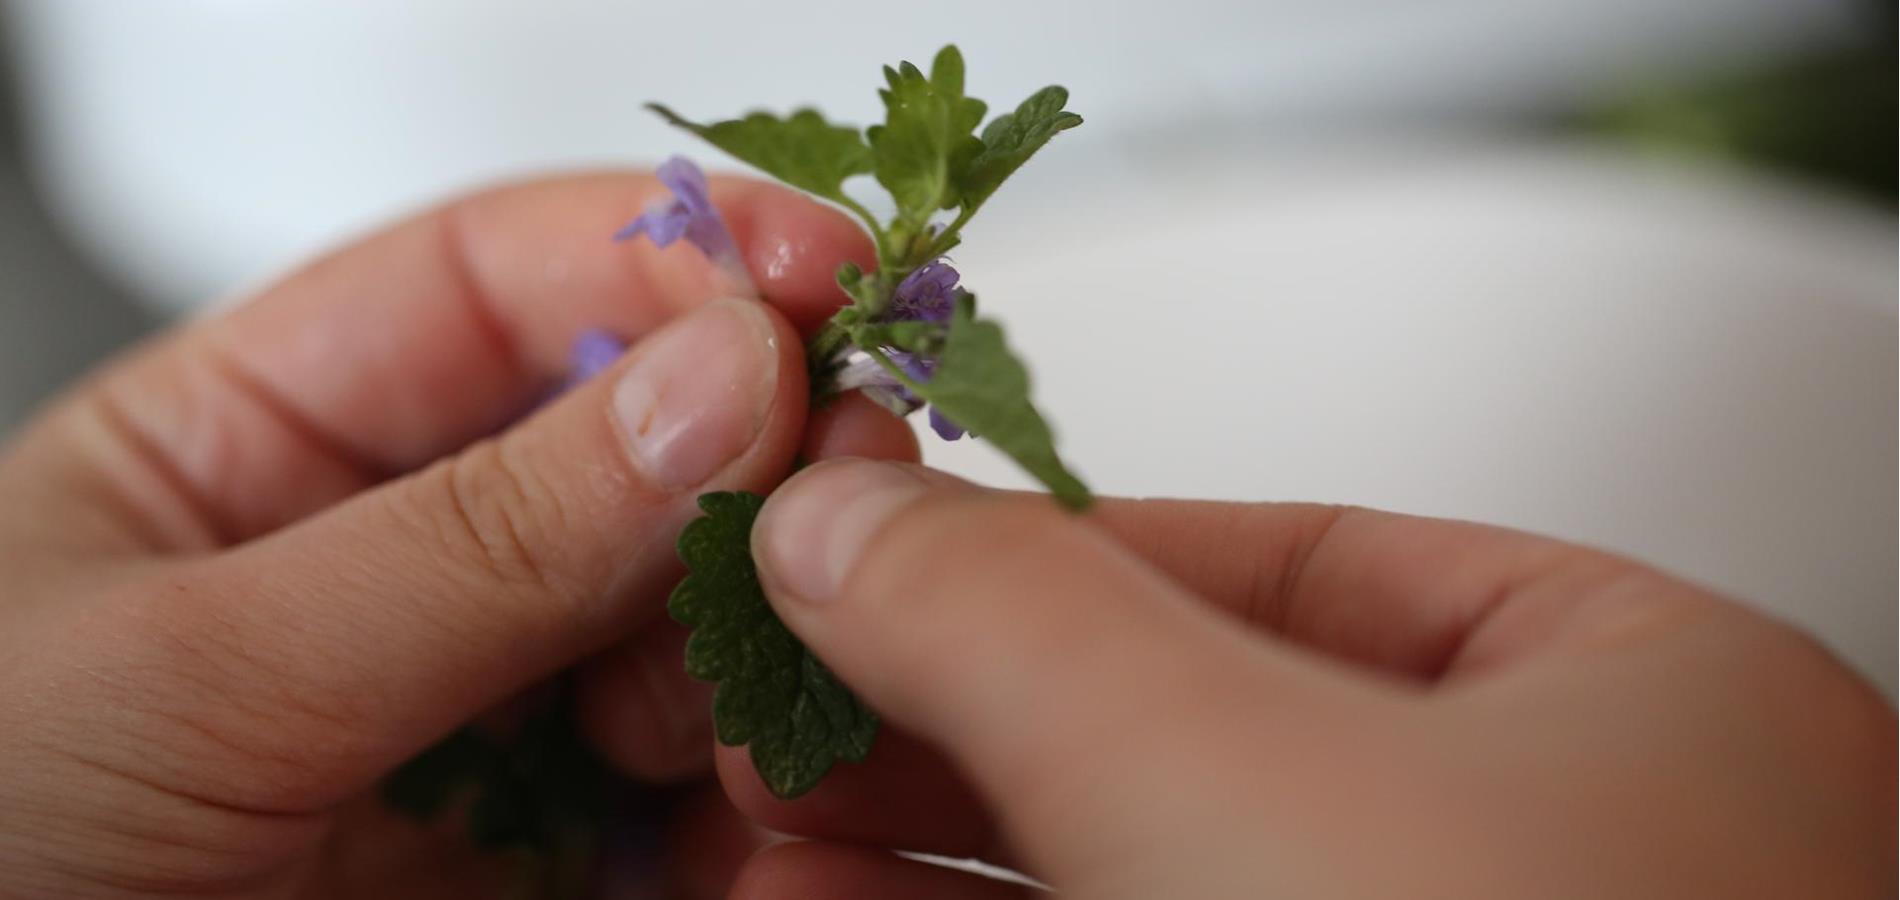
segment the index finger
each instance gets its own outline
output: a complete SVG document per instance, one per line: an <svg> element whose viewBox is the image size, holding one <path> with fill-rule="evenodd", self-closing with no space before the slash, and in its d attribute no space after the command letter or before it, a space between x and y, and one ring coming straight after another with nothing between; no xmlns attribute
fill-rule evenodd
<svg viewBox="0 0 1900 900"><path fill-rule="evenodd" d="M303 267L241 306L162 338L80 389L23 439L16 455L38 461L19 470L60 473L64 492L97 498L145 526L136 537L163 550L208 549L268 532L392 475L411 470L500 427L545 395L565 372L568 344L585 328L604 328L631 340L723 290L716 270L688 245L659 250L647 242L613 243L609 237L664 189L646 174L602 173L528 182L479 193L408 219ZM734 233L755 284L795 324L810 326L839 303L831 273L842 259L869 262L869 240L845 216L793 192L748 179L713 179L712 197Z"/></svg>

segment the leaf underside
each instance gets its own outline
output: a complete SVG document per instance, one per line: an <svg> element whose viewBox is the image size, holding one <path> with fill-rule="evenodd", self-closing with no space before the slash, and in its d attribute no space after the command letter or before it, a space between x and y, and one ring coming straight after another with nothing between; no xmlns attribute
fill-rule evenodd
<svg viewBox="0 0 1900 900"><path fill-rule="evenodd" d="M837 761L862 762L870 751L879 723L876 714L858 700L778 619L764 596L750 553L750 531L764 498L743 491L703 494L698 501L705 516L690 523L681 534L677 548L690 573L673 592L668 608L673 618L694 630L686 647L686 671L694 678L717 683L712 711L717 740L728 746L748 745L755 769L775 795L789 799L813 789Z"/></svg>

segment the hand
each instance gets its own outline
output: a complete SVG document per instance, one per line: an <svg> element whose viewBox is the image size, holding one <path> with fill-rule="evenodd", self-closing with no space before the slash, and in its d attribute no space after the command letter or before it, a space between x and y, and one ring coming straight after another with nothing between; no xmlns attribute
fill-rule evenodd
<svg viewBox="0 0 1900 900"><path fill-rule="evenodd" d="M926 744L888 734L863 767L841 767L810 796L785 804L772 799L736 752L721 755L721 775L741 808L767 825L820 839L767 849L746 867L734 897L1025 897L1030 890L845 844L873 844L1015 865L1076 898L1891 897L1895 857L1894 711L1811 640L1724 599L1625 560L1547 539L1469 524L1320 506L1110 500L1075 518L1041 498L986 491L910 465L835 461L800 472L766 503L753 542L774 608L808 645L889 720Z"/></svg>
<svg viewBox="0 0 1900 900"><path fill-rule="evenodd" d="M481 897L506 889L494 861L469 854L464 840L386 813L373 793L378 778L451 730L557 670L604 650L581 672L582 721L608 758L638 777L674 780L711 767L706 691L680 673L680 631L663 621L664 596L679 573L672 542L704 489L771 489L799 453L916 457L908 428L867 403L838 402L808 421L800 328L814 328L839 299L830 273L841 259L869 260L867 241L845 218L786 191L737 180L713 186L766 300L714 300L719 279L695 253L607 240L659 187L648 178L601 174L497 190L423 215L313 264L238 308L158 338L59 399L0 456L0 897L145 896ZM560 383L571 338L591 326L641 339L614 368L510 425ZM700 828L669 868L723 892L718 869L751 851L750 834L702 813Z"/></svg>

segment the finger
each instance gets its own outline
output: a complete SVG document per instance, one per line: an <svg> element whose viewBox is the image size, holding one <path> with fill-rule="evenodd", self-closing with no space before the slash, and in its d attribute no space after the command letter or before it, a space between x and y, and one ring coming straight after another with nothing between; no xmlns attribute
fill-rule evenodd
<svg viewBox="0 0 1900 900"><path fill-rule="evenodd" d="M801 457L809 461L846 457L916 462L922 457L915 433L905 420L894 416L861 394L854 392L831 400L812 412Z"/></svg>
<svg viewBox="0 0 1900 900"><path fill-rule="evenodd" d="M940 752L893 727L884 727L863 764L835 767L813 791L793 800L780 800L764 785L744 748L721 748L717 758L720 780L733 804L750 819L774 831L802 837L863 844L955 858L971 858L1013 868L1015 864L1002 847L995 823L974 791L955 772Z"/></svg>
<svg viewBox="0 0 1900 900"><path fill-rule="evenodd" d="M1553 621L1567 609L1555 601L1560 592L1582 597L1584 584L1638 578L1626 590L1595 599L1599 609L1621 597L1638 597L1651 609L1677 606L1679 590L1654 590L1653 574L1618 559L1540 537L1479 525L1309 504L1249 504L1193 501L1102 499L1087 516L1119 542L1213 605L1308 647L1392 672L1429 677L1457 662L1462 672L1532 648L1532 638L1566 633ZM862 766L838 768L811 795L789 803L770 796L740 752L722 754L720 769L729 791L750 817L791 834L956 855L973 855L1000 862L992 822L964 815L962 804L931 798L957 795L960 776L926 753L875 754ZM1465 647L1481 621L1520 604L1478 647Z"/></svg>
<svg viewBox="0 0 1900 900"><path fill-rule="evenodd" d="M910 900L1015 900L1047 894L1022 884L1002 881L969 872L900 857L877 849L819 842L794 842L772 846L754 856L741 872L729 896L734 900L787 900L791 898L824 898L828 900L866 900L901 897Z"/></svg>
<svg viewBox="0 0 1900 900"><path fill-rule="evenodd" d="M603 174L549 180L502 188L448 204L318 260L239 307L156 341L82 386L24 439L1 482L16 492L59 490L76 521L99 508L110 513L81 521L94 542L121 549L206 549L265 533L397 473L407 472L493 431L538 401L563 375L568 344L585 328L604 328L633 339L719 292L722 281L692 247L658 250L645 242L613 243L608 237L662 188L648 175ZM866 238L845 216L788 191L748 180L717 179L712 192L766 298L806 329L841 300L830 274L841 259L868 259Z"/></svg>
<svg viewBox="0 0 1900 900"><path fill-rule="evenodd" d="M656 893L649 884L647 893L679 900L723 900L749 859L776 838L741 817L715 785L709 784L684 798L673 812L662 841L658 883L663 887ZM617 897L624 895L603 891L602 896ZM623 896L648 896L636 891Z"/></svg>
<svg viewBox="0 0 1900 900"><path fill-rule="evenodd" d="M806 385L801 346L783 318L755 301L709 303L650 336L611 370L493 440L219 557L173 565L160 595L102 609L99 626L139 671L186 673L214 690L148 703L171 742L183 760L226 759L267 776L212 787L260 793L241 799L252 808L307 810L346 796L459 723L562 666L615 642L656 616L679 569L672 545L702 490L769 488L788 468L803 430Z"/></svg>
<svg viewBox="0 0 1900 900"><path fill-rule="evenodd" d="M713 733L710 717L713 686L688 677L683 666L683 650L689 631L668 621L658 621L643 629L631 640L592 659L578 673L576 714L586 734L604 758L622 772L645 781L675 781L706 773L711 767L710 749Z"/></svg>
<svg viewBox="0 0 1900 900"><path fill-rule="evenodd" d="M1629 616L1666 615L1683 606L1718 601L1631 561L1535 535L1472 523L1415 517L1370 510L1305 504L1261 504L1168 500L1105 500L1091 510L1090 518L1138 555L1212 603L1295 643L1393 674L1425 680L1505 662L1541 648L1552 638L1589 635L1594 628L1566 629L1565 624L1608 623ZM1621 582L1622 590L1597 590Z"/></svg>
<svg viewBox="0 0 1900 900"><path fill-rule="evenodd" d="M688 678L682 660L685 630L667 623L657 623L648 632L592 661L579 674L579 719L604 756L630 775L651 780L672 780L706 772L712 763L710 709L711 685ZM800 457L808 460L845 455L915 461L919 453L914 433L905 422L857 394L836 398L811 414Z"/></svg>
<svg viewBox="0 0 1900 900"><path fill-rule="evenodd" d="M1268 646L1239 630L1087 522L1065 514L1045 498L1005 495L958 485L893 464L842 461L816 465L788 481L767 503L754 530L754 555L775 612L829 665L887 719L944 748L986 799L1027 862L1056 881L1101 862L1101 846L1125 847L1135 859L1143 840L1245 801L1237 793L1181 792L1167 769L1190 764L1292 773L1303 759L1335 755L1359 735L1357 723L1390 694L1284 647Z"/></svg>

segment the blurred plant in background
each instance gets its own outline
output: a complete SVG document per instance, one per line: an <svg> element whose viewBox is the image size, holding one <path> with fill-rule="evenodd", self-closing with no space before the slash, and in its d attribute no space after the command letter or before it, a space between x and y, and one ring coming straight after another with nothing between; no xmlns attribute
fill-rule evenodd
<svg viewBox="0 0 1900 900"><path fill-rule="evenodd" d="M1878 26L1869 28L1863 44L1697 80L1648 84L1617 100L1583 112L1571 123L1585 131L1624 139L1658 151L1763 168L1779 173L1820 180L1889 207L1896 206L1896 67L1894 6L1869 3Z"/></svg>

